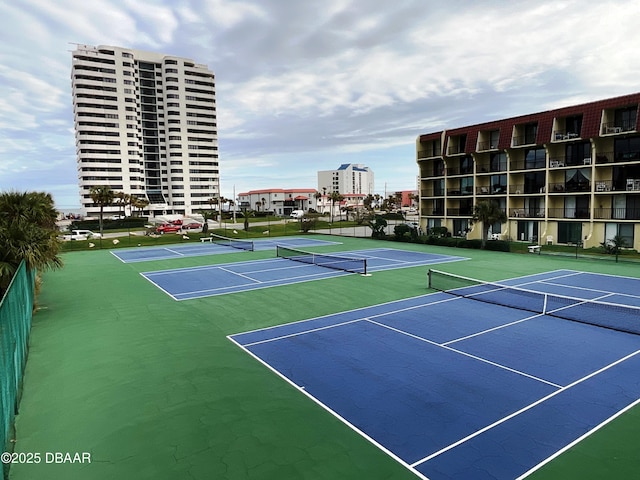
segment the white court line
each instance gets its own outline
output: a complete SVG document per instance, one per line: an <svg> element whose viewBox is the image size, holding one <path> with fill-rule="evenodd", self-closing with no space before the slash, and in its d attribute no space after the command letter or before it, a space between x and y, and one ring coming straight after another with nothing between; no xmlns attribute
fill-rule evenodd
<svg viewBox="0 0 640 480"><path fill-rule="evenodd" d="M253 282L260 283L262 283L261 282L253 278L243 274L226 269L227 268L220 267L219 269L238 276L244 278L245 278ZM250 273L252 272L247 272Z"/></svg>
<svg viewBox="0 0 640 480"><path fill-rule="evenodd" d="M520 476L515 479L517 480L521 480L528 476L556 458L560 455L591 435L629 410L640 404L640 399L638 399L613 415L589 431L556 452Z"/></svg>
<svg viewBox="0 0 640 480"><path fill-rule="evenodd" d="M496 367L546 384L558 388L562 388L562 386L546 380L509 367L483 358L460 350L455 349L446 345L429 340L394 327L389 326L369 319L367 319L369 322L390 330L410 337L421 341L450 351Z"/></svg>
<svg viewBox="0 0 640 480"><path fill-rule="evenodd" d="M358 321L363 321L395 314L401 312L408 311L428 306L462 299L459 297L451 297L424 304L417 305L395 310L390 312L386 312L372 315L367 315L353 320L353 322ZM302 335L316 331L318 329L309 329L291 334L262 340L245 345L248 346L275 341L285 338ZM249 332L243 332L242 334L250 333L272 329L277 329L282 327L285 325L290 325L303 322L311 322L315 320L342 314L333 314L313 319L299 321L281 325L274 327L269 327ZM330 328L334 326L338 327L346 323L353 323L351 321L328 325L322 329ZM353 310L354 311L369 309L376 307L364 307L366 308ZM388 304L396 303L395 301L393 302L389 302Z"/></svg>
<svg viewBox="0 0 640 480"><path fill-rule="evenodd" d="M578 290L600 293L606 293L612 295L627 297L639 300L640 296L635 295L616 292L611 292L607 290L601 290L596 288L578 287L580 286L567 285L559 283L550 282L544 281L539 282L543 283L548 285ZM550 293L551 296L556 294ZM625 306L630 306L628 305L622 305Z"/></svg>
<svg viewBox="0 0 640 480"><path fill-rule="evenodd" d="M171 298L176 301L178 301L178 299L172 294L168 292L168 291L161 287L152 280L145 275L144 273L140 272L139 274L157 288L159 289L166 294Z"/></svg>
<svg viewBox="0 0 640 480"><path fill-rule="evenodd" d="M283 286L292 284L290 283L280 283L285 280L297 280L293 283L303 283L309 281L313 281L324 278L330 278L345 275L349 272L345 272L337 270L329 270L329 271L311 275L305 275L298 277L289 277L286 279L281 279L262 281L254 280L255 283L250 284L246 284L193 291L176 294L176 297L183 297L189 295L198 294L208 292L220 292L207 295L202 295L193 297L181 298L176 298L176 300L187 300L206 297L209 296L214 296L226 293L223 290L239 289L238 292L251 291L262 288L270 288L274 286ZM262 285L262 287L255 287L255 285ZM303 278L305 280L298 280L296 279Z"/></svg>
<svg viewBox="0 0 640 480"><path fill-rule="evenodd" d="M243 346L236 342L231 336L227 336L228 339L264 366L308 398L360 435L400 464L409 470L422 480L430 480L426 476L414 469L406 462L384 446L328 406L308 392L303 386L298 385L268 363Z"/></svg>
<svg viewBox="0 0 640 480"><path fill-rule="evenodd" d="M503 328L508 327L527 321L540 317L545 316L542 314L536 314L531 316L508 323L504 324L482 331L469 335L451 340L447 342L442 343L443 346L449 345L455 343L462 341L494 331L499 330ZM505 308L510 308L509 306Z"/></svg>
<svg viewBox="0 0 640 480"><path fill-rule="evenodd" d="M164 248L164 250L174 253L177 255L182 256L184 256L184 254L172 249L168 248Z"/></svg>
<svg viewBox="0 0 640 480"><path fill-rule="evenodd" d="M448 446L413 463L411 466L415 467L432 459L466 442L527 411L557 395L625 361L640 353L640 349L610 364L575 381L568 385L563 387L507 416L453 443Z"/></svg>

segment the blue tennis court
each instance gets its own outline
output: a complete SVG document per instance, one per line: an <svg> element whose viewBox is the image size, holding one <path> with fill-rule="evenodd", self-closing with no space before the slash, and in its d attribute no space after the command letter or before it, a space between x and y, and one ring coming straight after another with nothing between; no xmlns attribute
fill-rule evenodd
<svg viewBox="0 0 640 480"><path fill-rule="evenodd" d="M352 273L312 264L302 263L283 258L268 259L148 272L140 274L177 301L265 288L347 275ZM329 254L358 259L366 259L368 273L384 270L429 265L466 259L461 257L433 254L387 248L379 248L335 253Z"/></svg>
<svg viewBox="0 0 640 480"><path fill-rule="evenodd" d="M130 263L157 260L161 260L178 258L242 252L243 250L212 242L204 242L199 243L194 243L170 245L159 247L141 247L137 248L112 250L111 253L124 263ZM340 243L336 242L306 238L288 237L280 237L277 239L259 239L253 240L254 250L275 250L277 244L283 245L289 247L298 248L335 245Z"/></svg>
<svg viewBox="0 0 640 480"><path fill-rule="evenodd" d="M467 478L476 480L522 478L562 451L640 401L640 335L551 316L572 314L558 310L582 309L586 300L624 303L619 309L599 304L600 316L640 333L640 310L634 307L640 300L640 279L561 270L499 282L530 291L565 295L577 299L572 305L546 306L550 314L539 314L477 300L484 294L477 290L464 297L442 292L231 336L230 340L423 479Z"/></svg>

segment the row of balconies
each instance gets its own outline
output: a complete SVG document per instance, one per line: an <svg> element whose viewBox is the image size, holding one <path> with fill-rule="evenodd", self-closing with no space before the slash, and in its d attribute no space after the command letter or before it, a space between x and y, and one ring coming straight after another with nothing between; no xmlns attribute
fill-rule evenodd
<svg viewBox="0 0 640 480"><path fill-rule="evenodd" d="M526 219L536 219L538 220L547 218L552 219L590 219L591 210L587 208L561 207L559 208L510 208L507 213L509 218ZM640 209L636 208L595 208L593 211L593 219L600 220L640 220ZM473 215L473 209L468 207L454 207L445 209L439 208L423 210L422 214L429 216L469 217Z"/></svg>
<svg viewBox="0 0 640 480"><path fill-rule="evenodd" d="M422 169L424 178L445 177L472 175L489 175L493 173L529 170L544 170L547 166L551 169L573 168L580 167L590 167L593 163L591 157L577 158L568 158L562 155L549 156L547 161L530 162L523 160L500 163L492 168L488 162L484 163L476 162L475 169L473 165L463 167L449 166L436 171L432 168L425 166ZM596 154L595 166L614 163L634 162L640 160L640 151L634 151L615 154L612 152L603 152Z"/></svg>
<svg viewBox="0 0 640 480"><path fill-rule="evenodd" d="M578 193L590 193L593 191L598 194L604 194L612 192L631 192L640 191L640 179L628 179L620 181L600 180L594 182L588 181L575 181L553 182L549 183L547 193L547 185L540 185L510 184L507 189L506 185L497 184L489 186L466 186L462 188L454 187L446 189L446 196L477 196L506 195L507 191L511 195L528 195ZM445 189L439 189L428 188L420 190L422 197L445 197Z"/></svg>

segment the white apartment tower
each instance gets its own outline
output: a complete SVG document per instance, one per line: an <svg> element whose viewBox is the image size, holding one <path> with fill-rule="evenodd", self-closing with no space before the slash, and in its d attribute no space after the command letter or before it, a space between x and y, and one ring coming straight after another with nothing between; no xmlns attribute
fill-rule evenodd
<svg viewBox="0 0 640 480"><path fill-rule="evenodd" d="M215 90L215 76L207 67L185 58L118 47L78 45L73 52L72 86L78 171L82 213L93 217L100 211L89 195L91 187L105 185L116 191L120 191L147 200L149 204L144 211L151 216L167 214L189 214L208 205L208 199L219 196L219 169ZM105 208L105 212L119 212L120 206Z"/></svg>
<svg viewBox="0 0 640 480"><path fill-rule="evenodd" d="M361 194L366 195L374 193L374 173L370 168L360 164L342 164L337 170L319 171L317 172L319 192L327 192L325 193L337 192L343 194Z"/></svg>

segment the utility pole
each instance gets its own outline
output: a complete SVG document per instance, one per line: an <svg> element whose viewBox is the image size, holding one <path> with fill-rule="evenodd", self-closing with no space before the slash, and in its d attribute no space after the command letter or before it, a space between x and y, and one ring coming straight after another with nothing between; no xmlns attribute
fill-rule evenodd
<svg viewBox="0 0 640 480"><path fill-rule="evenodd" d="M233 186L233 222L235 225L236 221L236 201L237 203L235 188L235 183Z"/></svg>

